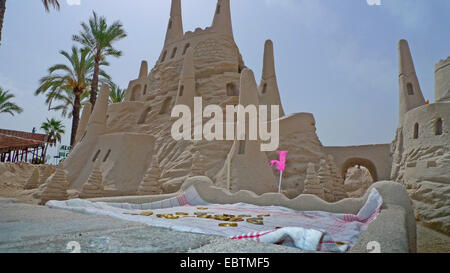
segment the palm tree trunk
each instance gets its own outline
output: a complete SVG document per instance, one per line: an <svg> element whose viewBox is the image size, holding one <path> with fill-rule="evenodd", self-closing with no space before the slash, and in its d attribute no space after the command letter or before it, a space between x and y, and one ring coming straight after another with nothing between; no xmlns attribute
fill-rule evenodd
<svg viewBox="0 0 450 273"><path fill-rule="evenodd" d="M95 61L94 71L91 86L90 101L92 105L92 107L94 107L97 97L98 83L99 79L99 67L100 59L100 55L99 52L96 56Z"/></svg>
<svg viewBox="0 0 450 273"><path fill-rule="evenodd" d="M0 45L1 43L2 35L2 31L4 19L4 15L6 10L6 0L0 0Z"/></svg>
<svg viewBox="0 0 450 273"><path fill-rule="evenodd" d="M71 139L70 144L72 148L75 144L76 133L78 128L79 122L81 105L80 98L81 93L75 90L74 91L75 95L75 99L73 107L72 118L72 124Z"/></svg>

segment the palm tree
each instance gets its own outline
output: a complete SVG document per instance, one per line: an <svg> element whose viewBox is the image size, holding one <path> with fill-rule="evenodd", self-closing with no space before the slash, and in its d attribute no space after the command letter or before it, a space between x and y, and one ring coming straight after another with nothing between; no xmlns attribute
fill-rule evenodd
<svg viewBox="0 0 450 273"><path fill-rule="evenodd" d="M120 88L119 86L112 82L110 82L110 93L109 102L110 104L123 102L124 100L125 94L125 90Z"/></svg>
<svg viewBox="0 0 450 273"><path fill-rule="evenodd" d="M3 24L4 20L4 16L6 9L6 0L0 0L0 44L1 42L1 37ZM47 12L51 11L50 10L50 6L52 6L59 11L60 5L58 0L42 0L42 1Z"/></svg>
<svg viewBox="0 0 450 273"><path fill-rule="evenodd" d="M60 5L58 0L42 0L42 1L47 12L51 11L50 10L50 5L54 6L52 7L58 10L60 9Z"/></svg>
<svg viewBox="0 0 450 273"><path fill-rule="evenodd" d="M47 136L47 142L46 142L43 154L44 154L43 158L43 162L45 162L45 157L47 152L48 146L52 147L53 146L57 144L55 143L61 142L62 136L65 132L65 127L62 123L62 121L58 121L52 118L53 119L49 120L48 117L46 122L42 123L41 128L42 129L43 129Z"/></svg>
<svg viewBox="0 0 450 273"><path fill-rule="evenodd" d="M5 113L10 113L13 117L15 113L19 113L23 112L23 109L14 103L10 101L11 99L15 97L12 93L11 95L8 90L3 90L0 86L0 114Z"/></svg>
<svg viewBox="0 0 450 273"><path fill-rule="evenodd" d="M69 113L69 117L72 117L71 146L74 144L76 133L78 127L82 100L88 96L91 77L95 66L94 57L85 50L80 50L74 46L70 54L65 51L60 51L60 54L64 56L71 65L61 64L54 65L48 69L49 74L40 80L40 87L35 91L35 95L46 94L46 104L48 104L50 110L61 110L64 117ZM110 78L104 71L100 70L99 72L102 81L109 81ZM62 103L56 106L51 106L54 101ZM109 65L105 62L101 62L100 66Z"/></svg>
<svg viewBox="0 0 450 273"><path fill-rule="evenodd" d="M126 37L127 35L123 28L123 26L119 21L115 21L112 25L108 27L105 17L98 17L94 11L93 16L89 20L89 25L83 22L81 25L83 29L79 34L72 37L74 41L78 42L93 54L95 58L95 64L91 87L90 100L93 107L96 101L99 79L99 72L100 62L105 60L107 56L119 57L122 56L122 52L113 48L113 43Z"/></svg>

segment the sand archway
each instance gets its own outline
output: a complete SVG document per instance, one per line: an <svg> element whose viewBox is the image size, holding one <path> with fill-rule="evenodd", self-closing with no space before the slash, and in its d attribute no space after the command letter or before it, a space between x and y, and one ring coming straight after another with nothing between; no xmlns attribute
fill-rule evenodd
<svg viewBox="0 0 450 273"><path fill-rule="evenodd" d="M357 165L365 167L370 173L372 177L373 181L378 181L377 169L376 168L375 164L371 161L367 159L361 158L348 158L343 164L341 168L341 174L344 180L348 169Z"/></svg>

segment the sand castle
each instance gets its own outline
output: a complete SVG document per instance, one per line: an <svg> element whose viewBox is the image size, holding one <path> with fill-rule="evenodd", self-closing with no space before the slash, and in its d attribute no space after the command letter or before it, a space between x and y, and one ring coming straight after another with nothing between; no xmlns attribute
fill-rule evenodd
<svg viewBox="0 0 450 273"><path fill-rule="evenodd" d="M56 168L56 172L48 178L46 182L42 185L40 195L40 204L44 205L47 201L52 200L67 200L68 198L67 189L68 191L68 184L66 172L63 168L62 164Z"/></svg>
<svg viewBox="0 0 450 273"><path fill-rule="evenodd" d="M161 173L158 182L165 193L177 191L185 180L200 173L213 180L214 184L230 191L248 190L259 194L276 191L277 173L268 166L269 160L277 159L277 152L260 152L258 141L240 140L230 141L184 140L176 141L171 136L171 128L174 121L171 117L171 110L176 105L187 105L191 110L194 96L202 97L203 106L218 105L224 110L228 104L280 105L279 129L280 133L280 150L288 150L287 168L283 176L283 194L293 199L304 191L308 165L312 163L319 167L319 178L324 191L325 200L332 202L345 197L340 177L344 178L348 169L356 165L364 166L368 169L374 181L393 180L403 183L409 187L413 198L418 202L417 211L420 219L436 225L439 229L448 231L450 222L447 197L450 174L449 162L450 158L449 115L450 58L436 65L436 103L426 104L421 91L407 42L403 40L399 42L399 81L400 85L399 124L393 143L342 147L324 147L317 136L314 115L307 113L285 114L281 103L276 74L273 43L269 39L264 46L262 77L258 86L251 70L246 67L234 39L231 19L230 0L219 0L211 27L184 32L182 20L181 0L173 0L165 40L160 56L150 71L147 61L142 61L137 78L129 82L124 102L108 105L109 88L105 84L102 88L94 108L88 105L84 108L77 134L77 143L64 163L71 189L80 190L94 168L94 162L100 160L104 185L111 189L110 193L117 195L128 195L137 194L142 181L151 167L153 157L158 156ZM198 153L202 158L199 163L194 163L192 156ZM437 205L429 198L429 194L438 194ZM328 166L333 166L333 178Z"/></svg>
<svg viewBox="0 0 450 273"><path fill-rule="evenodd" d="M89 177L87 181L83 186L82 190L79 196L81 198L91 198L100 197L104 195L104 188L102 182L102 173L100 167L100 162L101 161L97 160L93 170Z"/></svg>

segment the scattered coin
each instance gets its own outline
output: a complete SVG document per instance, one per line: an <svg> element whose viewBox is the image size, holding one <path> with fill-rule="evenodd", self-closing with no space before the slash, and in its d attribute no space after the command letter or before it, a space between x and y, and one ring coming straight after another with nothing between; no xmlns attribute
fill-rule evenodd
<svg viewBox="0 0 450 273"><path fill-rule="evenodd" d="M207 213L205 212L194 212L194 215L199 216L203 215L207 215Z"/></svg>
<svg viewBox="0 0 450 273"><path fill-rule="evenodd" d="M260 218L250 218L246 220L248 223L258 225L262 225L264 224L262 219Z"/></svg>
<svg viewBox="0 0 450 273"><path fill-rule="evenodd" d="M198 215L197 218L201 218L208 219L213 218L213 216L211 215L204 214L206 215Z"/></svg>
<svg viewBox="0 0 450 273"><path fill-rule="evenodd" d="M197 207L198 210L208 210L208 207Z"/></svg>
<svg viewBox="0 0 450 273"><path fill-rule="evenodd" d="M153 212L151 211L143 211L145 212L141 212L140 215L143 216L149 216L153 215Z"/></svg>
<svg viewBox="0 0 450 273"><path fill-rule="evenodd" d="M229 221L230 219L230 217L223 215L214 215L214 219L216 220L223 221Z"/></svg>
<svg viewBox="0 0 450 273"><path fill-rule="evenodd" d="M240 222L244 221L244 219L240 217L232 217L234 218L230 218L229 221L234 222Z"/></svg>
<svg viewBox="0 0 450 273"><path fill-rule="evenodd" d="M239 225L236 223L219 223L218 225L221 227L236 227Z"/></svg>
<svg viewBox="0 0 450 273"><path fill-rule="evenodd" d="M157 218L173 219L178 219L179 217L180 216L176 216L172 214L159 214L155 216L159 217Z"/></svg>
<svg viewBox="0 0 450 273"><path fill-rule="evenodd" d="M243 218L249 218L253 216L251 215L239 215L236 217Z"/></svg>
<svg viewBox="0 0 450 273"><path fill-rule="evenodd" d="M183 212L176 212L176 215L182 216L186 216L190 214Z"/></svg>
<svg viewBox="0 0 450 273"><path fill-rule="evenodd" d="M169 219L179 219L179 216L171 215L173 214L168 214L167 216L166 214L164 218Z"/></svg>
<svg viewBox="0 0 450 273"><path fill-rule="evenodd" d="M258 215L258 217L269 217L272 215L268 214L262 214Z"/></svg>

